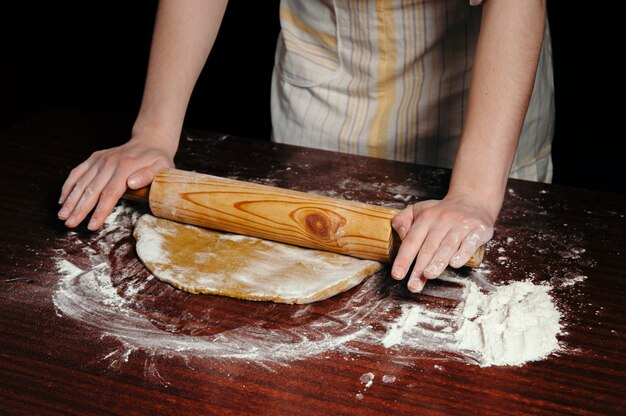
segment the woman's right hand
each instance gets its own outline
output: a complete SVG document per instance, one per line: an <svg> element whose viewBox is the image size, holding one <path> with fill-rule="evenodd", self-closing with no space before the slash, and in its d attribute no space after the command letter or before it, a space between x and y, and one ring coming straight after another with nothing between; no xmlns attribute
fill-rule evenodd
<svg viewBox="0 0 626 416"><path fill-rule="evenodd" d="M159 170L174 166L173 158L176 150L172 150L170 146L156 146L154 141L146 137L134 137L128 142L120 146L109 149L94 152L88 159L73 169L63 185L59 202L62 206L58 214L59 219L64 220L67 227L72 228L80 224L91 211L95 208L88 225L88 229L93 230L100 228L127 188L136 189L149 185Z"/></svg>

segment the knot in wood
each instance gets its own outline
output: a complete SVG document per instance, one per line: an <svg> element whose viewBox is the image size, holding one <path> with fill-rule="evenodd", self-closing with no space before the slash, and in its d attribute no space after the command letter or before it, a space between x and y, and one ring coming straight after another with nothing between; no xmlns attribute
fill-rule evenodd
<svg viewBox="0 0 626 416"><path fill-rule="evenodd" d="M316 212L306 216L306 224L308 229L313 233L325 239L329 238L330 228L330 219L324 215Z"/></svg>
<svg viewBox="0 0 626 416"><path fill-rule="evenodd" d="M336 242L338 237L338 230L346 223L346 219L340 215L332 211L319 208L301 208L292 213L292 217L308 235L316 240L320 240L326 243L331 242Z"/></svg>

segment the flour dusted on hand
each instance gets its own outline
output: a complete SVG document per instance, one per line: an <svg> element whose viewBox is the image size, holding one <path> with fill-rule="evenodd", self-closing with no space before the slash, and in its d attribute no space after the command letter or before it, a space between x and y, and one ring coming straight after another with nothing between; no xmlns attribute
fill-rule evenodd
<svg viewBox="0 0 626 416"><path fill-rule="evenodd" d="M560 322L560 313L555 306L549 293L550 285L536 285L527 281L498 286L494 292L482 293L474 282L469 282L465 289L461 313L458 319L459 328L456 334L457 348L475 353L483 366L498 365L520 365L526 362L542 359L559 348L557 337L561 330Z"/></svg>

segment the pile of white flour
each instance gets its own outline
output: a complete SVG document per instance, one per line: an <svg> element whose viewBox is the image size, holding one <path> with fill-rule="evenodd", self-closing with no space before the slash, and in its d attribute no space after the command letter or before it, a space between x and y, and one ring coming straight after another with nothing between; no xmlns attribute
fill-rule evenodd
<svg viewBox="0 0 626 416"><path fill-rule="evenodd" d="M548 292L551 288L547 285L537 285L525 280L498 287L492 293L482 293L474 282L469 282L465 289L464 300L458 322L459 328L455 335L458 349L472 351L478 355L483 366L496 365L520 365L526 362L543 359L559 348L557 336L561 331L560 320L561 315Z"/></svg>
<svg viewBox="0 0 626 416"><path fill-rule="evenodd" d="M427 305L421 305L415 301L402 304L399 317L388 328L382 342L386 348L440 351L456 351L481 366L504 365L521 365L527 362L541 360L560 349L557 337L561 332L561 313L556 307L550 294L551 286L534 284L529 281L515 282L500 286L489 284L478 270L468 278L462 278L444 275L439 279L463 285L462 293L456 295L440 291L431 295L448 298L460 303L451 311L438 311Z"/></svg>

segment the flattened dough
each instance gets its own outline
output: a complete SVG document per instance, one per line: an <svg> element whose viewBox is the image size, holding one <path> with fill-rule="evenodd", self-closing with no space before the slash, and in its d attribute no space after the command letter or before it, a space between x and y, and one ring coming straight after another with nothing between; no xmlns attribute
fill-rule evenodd
<svg viewBox="0 0 626 416"><path fill-rule="evenodd" d="M312 250L250 237L219 232L162 219L146 214L138 220L134 233L138 255L147 268L159 279L187 292L221 295L244 299L285 303L309 303L325 299L345 291L361 283L364 279L382 268L380 263L322 251Z"/></svg>

